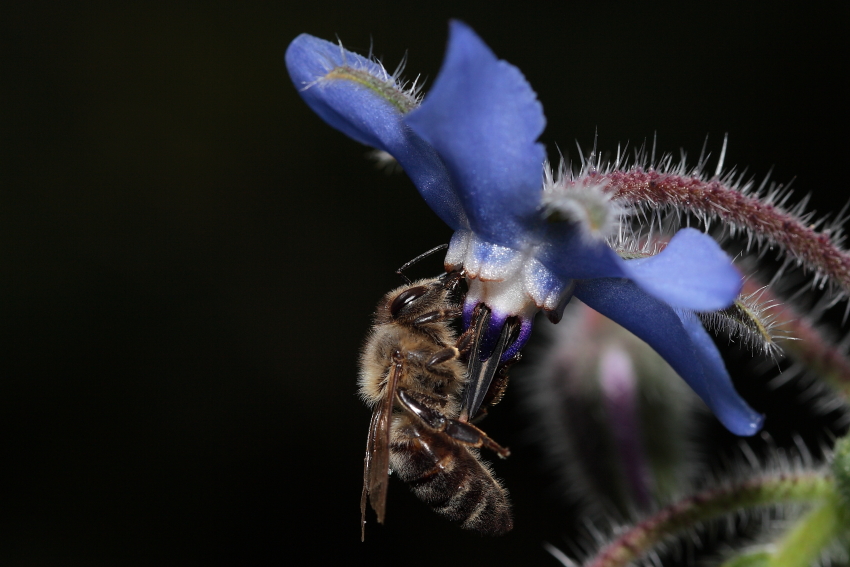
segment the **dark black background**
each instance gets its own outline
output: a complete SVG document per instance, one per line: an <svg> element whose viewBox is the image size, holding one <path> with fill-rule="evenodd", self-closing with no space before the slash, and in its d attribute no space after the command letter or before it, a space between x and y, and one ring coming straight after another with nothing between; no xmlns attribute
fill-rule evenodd
<svg viewBox="0 0 850 567"><path fill-rule="evenodd" d="M575 157L574 140L588 148L598 128L600 149L615 150L617 142L639 143L657 133L659 150L698 154L706 135L716 156L725 132L731 136L726 162L795 186L820 212L838 208L848 198L847 9L750 6L732 8L712 3L654 7L622 2L562 2L552 10L536 3L446 2L354 2L150 4L4 10L0 23L0 345L0 411L3 484L0 562L12 565L244 565L317 564L333 559L345 564L468 565L557 564L541 549L544 541L558 543L571 515L556 503L536 451L523 441L525 420L511 395L486 427L515 454L497 467L516 501L516 530L505 538L489 541L447 526L399 486L391 487L387 526L369 525L366 543L359 542L361 467L369 414L356 397L356 359L376 299L398 283L395 267L450 236L403 175L386 176L364 159L365 149L326 126L302 103L284 71L283 54L289 41L302 32L342 41L354 51L374 50L392 68L409 49L408 76L435 77L442 57L449 17L460 17L473 26L497 54L521 68L542 100L549 121L543 141ZM432 275L441 269L438 260L422 266L418 275Z"/></svg>

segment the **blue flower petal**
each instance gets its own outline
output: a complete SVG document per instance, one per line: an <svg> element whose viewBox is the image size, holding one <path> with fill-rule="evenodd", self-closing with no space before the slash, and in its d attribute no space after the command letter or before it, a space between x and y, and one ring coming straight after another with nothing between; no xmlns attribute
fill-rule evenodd
<svg viewBox="0 0 850 567"><path fill-rule="evenodd" d="M636 282L643 290L673 307L697 311L711 311L726 308L738 297L743 280L728 256L712 238L692 228L681 229L658 255L646 258L624 261L603 241L590 241L583 237L579 229L568 223L557 223L548 227L545 242L541 247L538 259L554 272L566 279L587 279L605 277L624 277Z"/></svg>
<svg viewBox="0 0 850 567"><path fill-rule="evenodd" d="M705 374L709 378L706 382L706 395L716 400L722 400L721 403L710 404L712 410L721 422L731 431L736 434L746 436L753 435L761 429L764 422L764 416L754 411L734 390L723 360L714 343L712 338L695 315L691 312L679 311L677 313L683 326L694 346L696 354L703 367ZM735 394L730 396L730 390Z"/></svg>
<svg viewBox="0 0 850 567"><path fill-rule="evenodd" d="M500 61L475 33L463 23L453 20L445 60L432 88L420 108L406 116L406 122L435 148L446 164L473 231L487 241L520 249L528 227L535 224L542 188L542 165L546 157L543 145L535 142L545 127L545 117L536 95L518 69L504 61Z"/></svg>
<svg viewBox="0 0 850 567"><path fill-rule="evenodd" d="M379 64L332 43L303 33L288 46L285 59L290 76L304 101L327 123L359 142L387 152L397 159L430 207L453 229L467 228L468 224L459 200L453 189L447 169L434 149L413 132L403 121L404 113L413 106L396 87L394 81Z"/></svg>
<svg viewBox="0 0 850 567"><path fill-rule="evenodd" d="M577 225L567 222L550 223L546 228L546 234L537 256L544 265L564 279L585 279L603 277L629 277L625 263L608 245L604 240L592 240L585 237Z"/></svg>
<svg viewBox="0 0 850 567"><path fill-rule="evenodd" d="M686 228L677 233L660 254L644 259L631 260L626 263L630 278L637 282L641 288L656 297L661 298L672 307L697 311L711 311L726 308L737 298L742 286L742 278L729 257L711 237L692 228Z"/></svg>
<svg viewBox="0 0 850 567"><path fill-rule="evenodd" d="M592 308L616 322L643 340L659 353L705 402L727 429L738 435L749 436L759 432L764 418L747 405L735 390L718 351L711 338L693 314L680 315L669 306L641 290L633 281L616 278L602 278L578 282L574 295Z"/></svg>

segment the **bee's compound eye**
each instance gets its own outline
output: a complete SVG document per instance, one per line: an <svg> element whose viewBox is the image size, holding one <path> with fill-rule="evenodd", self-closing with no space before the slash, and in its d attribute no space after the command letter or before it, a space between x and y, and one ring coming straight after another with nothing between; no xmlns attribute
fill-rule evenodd
<svg viewBox="0 0 850 567"><path fill-rule="evenodd" d="M390 309L392 317L396 318L402 308L424 295L428 290L428 288L421 286L416 286L403 291L393 300Z"/></svg>

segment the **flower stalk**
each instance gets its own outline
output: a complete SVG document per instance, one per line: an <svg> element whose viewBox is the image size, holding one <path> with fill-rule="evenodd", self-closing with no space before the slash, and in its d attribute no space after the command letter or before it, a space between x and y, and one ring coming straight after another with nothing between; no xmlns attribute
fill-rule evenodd
<svg viewBox="0 0 850 567"><path fill-rule="evenodd" d="M832 387L846 401L850 401L850 362L844 348L827 337L822 329L817 326L806 316L797 312L791 305L783 305L777 314L777 319L781 321L787 334L799 340L789 341L783 345L785 352L804 368Z"/></svg>
<svg viewBox="0 0 850 567"><path fill-rule="evenodd" d="M695 527L703 522L736 513L744 509L775 504L823 502L834 496L834 483L831 477L823 473L805 472L803 473L766 475L702 492L684 499L663 509L637 524L600 550L597 555L585 563L585 567L622 567L640 558L664 539Z"/></svg>
<svg viewBox="0 0 850 567"><path fill-rule="evenodd" d="M839 497L834 491L827 496L822 504L812 510L793 527L781 540L776 551L770 554L766 566L771 567L807 567L817 560L824 551L841 531L844 511Z"/></svg>
<svg viewBox="0 0 850 567"><path fill-rule="evenodd" d="M748 233L750 239L775 245L805 268L814 273L813 287L828 282L846 294L850 293L850 255L839 246L841 232L830 229L816 231L817 223L811 224L809 215L803 214L800 206L786 211L780 203L786 199L775 196L764 199L748 194L749 183L742 188L735 187L730 176L706 180L698 175L633 168L627 171L617 170L601 173L588 173L589 182L606 184L614 199L624 204L655 210L668 209L722 220L731 232L741 230ZM779 199L780 204L772 204L774 199Z"/></svg>
<svg viewBox="0 0 850 567"><path fill-rule="evenodd" d="M766 563L767 567L806 567L818 560L833 543L842 540L846 548L850 542L850 494L847 489L850 484L850 438L844 437L836 445L832 465L832 481L822 503L813 509L782 537Z"/></svg>

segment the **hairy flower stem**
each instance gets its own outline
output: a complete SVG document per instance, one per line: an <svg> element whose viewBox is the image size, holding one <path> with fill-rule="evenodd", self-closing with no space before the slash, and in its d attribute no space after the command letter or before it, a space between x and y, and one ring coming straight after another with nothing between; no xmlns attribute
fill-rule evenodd
<svg viewBox="0 0 850 567"><path fill-rule="evenodd" d="M825 474L808 472L796 474L767 475L722 487L708 490L680 501L663 509L634 526L599 551L595 557L585 563L586 567L617 567L626 565L642 556L663 539L693 527L699 523L738 512L744 509L760 506L794 502L808 502L824 500L834 496L834 480Z"/></svg>
<svg viewBox="0 0 850 567"><path fill-rule="evenodd" d="M763 305L772 305L770 327L777 329L780 334L775 338L791 340L782 340L782 350L799 365L831 386L846 400L850 400L850 361L844 348L837 344L807 315L772 293L769 287L765 287L755 277L751 277L745 282L742 295L757 294L759 303Z"/></svg>
<svg viewBox="0 0 850 567"><path fill-rule="evenodd" d="M628 171L612 171L604 173L589 173L588 181L607 184L607 191L613 194L613 199L622 203L654 209L669 208L703 217L708 216L719 218L733 227L747 230L751 237L778 245L787 254L815 273L815 280L825 278L843 290L844 294L850 294L850 256L833 241L828 230L819 232L801 218L779 207L737 190L718 178L707 181L694 176L633 169Z"/></svg>
<svg viewBox="0 0 850 567"><path fill-rule="evenodd" d="M787 321L783 327L789 336L800 340L785 342L783 347L786 353L831 386L846 400L850 400L850 361L842 350L830 340L808 319L795 313L792 308L783 306L777 313L777 321L782 321L787 317ZM796 314L798 318L791 318Z"/></svg>
<svg viewBox="0 0 850 567"><path fill-rule="evenodd" d="M843 510L840 499L836 493L829 495L824 503L810 512L790 530L780 542L775 552L770 555L767 566L772 567L808 567L818 558L826 547L841 533L843 525L842 518Z"/></svg>
<svg viewBox="0 0 850 567"><path fill-rule="evenodd" d="M770 552L763 550L757 550L755 551L735 556L722 563L720 567L767 567L770 559Z"/></svg>

